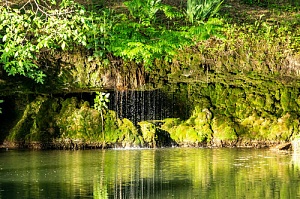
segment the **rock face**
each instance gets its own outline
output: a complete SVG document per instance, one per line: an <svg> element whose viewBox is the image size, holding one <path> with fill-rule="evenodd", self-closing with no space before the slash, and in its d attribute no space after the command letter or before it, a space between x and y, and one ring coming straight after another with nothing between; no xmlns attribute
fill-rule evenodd
<svg viewBox="0 0 300 199"><path fill-rule="evenodd" d="M130 147L162 147L166 146L225 147L265 147L292 140L299 134L300 124L300 87L298 69L299 56L290 56L283 66L278 67L278 62L273 65L263 66L259 70L255 70L257 62L252 61L248 68L239 68L240 60L220 54L213 55L205 49L202 54L196 49L187 49L176 57L170 62L156 60L152 71L145 71L143 66L133 62L115 59L111 59L108 65L102 60L89 61L87 53L79 50L71 53L62 53L48 59L47 78L44 85L40 85L20 77L11 78L0 70L0 85L1 97L8 108L3 107L3 112L0 116L0 144L5 141L7 146L41 148L64 148L68 149L85 148ZM160 125L144 119L139 115L143 110L123 109L128 100L135 97L128 91L143 92L159 88L166 98L155 98L148 94L148 102L153 101L171 99L170 103L174 105L167 115L156 108L151 109L146 114L162 115ZM80 97L84 93L92 93L96 91L108 91L113 92L117 91L126 96L125 100L114 101L115 104L121 104L117 111L105 110L103 116L93 108L93 94L89 97ZM209 40L215 47L222 44L221 40L215 38ZM145 103L142 97L134 100L134 104ZM143 109L144 106L133 106L138 108ZM132 115L136 115L136 119L131 119Z"/></svg>
<svg viewBox="0 0 300 199"><path fill-rule="evenodd" d="M165 131L160 128L159 128L153 123L145 121L143 121L138 123L139 126L142 134L143 140L144 138L145 147L155 148L160 147L170 147L176 145L176 143L170 136L169 132Z"/></svg>
<svg viewBox="0 0 300 199"><path fill-rule="evenodd" d="M150 99L144 101L140 98L136 98L130 92L122 91L122 95L126 96L126 100L114 101L109 109L113 109L114 104L125 104L131 97L135 98L132 104L145 103L149 106L150 101L171 99L172 109L167 109L177 114L163 113L164 109L151 108L145 112L145 105L135 106L138 110L124 109L124 106L118 106L117 110L104 110L102 117L99 111L93 109L93 95L87 93L83 98L81 93L62 95L45 95L39 94L35 95L29 94L9 96L3 98L6 104L3 108L3 112L0 116L1 136L1 142L5 142L7 147L52 148L79 149L88 148L127 147L156 147L179 146L208 147L269 147L283 142L290 141L299 134L300 93L298 89L269 81L262 82L254 87L249 84L239 85L213 82L209 83L188 83L166 84L161 90L164 94L164 98L157 98L147 94ZM153 115L162 117L158 122L143 121L144 116L138 114L150 114L151 110ZM153 103L154 106L161 103Z"/></svg>
<svg viewBox="0 0 300 199"><path fill-rule="evenodd" d="M45 96L38 96L29 101L25 100L27 105L20 110L18 116L11 122L15 124L8 130L7 134L3 142L2 147L9 148L55 149L86 149L90 148L133 147L152 147L150 148L171 146L173 144L171 139L169 133L157 128L154 124L144 121L139 123L140 128L134 125L133 122L126 118L121 119L117 117L116 112L109 110L103 110L103 114L91 107L88 101L79 100L75 97L66 98Z"/></svg>

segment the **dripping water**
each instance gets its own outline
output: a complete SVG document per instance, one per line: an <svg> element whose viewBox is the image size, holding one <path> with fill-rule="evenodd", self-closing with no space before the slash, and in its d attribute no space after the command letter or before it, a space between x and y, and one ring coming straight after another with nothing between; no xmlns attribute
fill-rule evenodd
<svg viewBox="0 0 300 199"><path fill-rule="evenodd" d="M126 118L130 120L135 124L141 121L150 120L162 120L166 118L175 117L179 117L173 113L175 113L174 109L175 109L176 104L174 101L173 93L167 93L160 90L144 91L133 91L127 90L129 91L114 91L110 93L110 98L109 109L116 111L117 115L120 119Z"/></svg>

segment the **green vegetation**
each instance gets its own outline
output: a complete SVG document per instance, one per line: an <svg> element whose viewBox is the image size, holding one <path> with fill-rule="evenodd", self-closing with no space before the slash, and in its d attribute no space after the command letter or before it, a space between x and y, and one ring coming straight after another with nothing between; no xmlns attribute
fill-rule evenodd
<svg viewBox="0 0 300 199"><path fill-rule="evenodd" d="M193 23L195 22L204 21L208 19L214 15L219 11L220 7L223 2L223 0L188 0L187 3L187 7L186 14L189 21L189 22Z"/></svg>
<svg viewBox="0 0 300 199"><path fill-rule="evenodd" d="M124 2L89 4L82 5L69 0L63 0L58 6L54 2L42 1L34 6L29 2L21 5L7 6L3 4L0 8L0 65L10 75L22 75L41 83L54 81L53 85L64 84L63 92L78 88L87 91L92 88L99 90L105 78L112 88L123 90L130 89L146 89L161 88L179 93L175 98L181 103L178 111L190 113L180 118L167 118L160 127L149 121L141 121L137 128L130 120L117 118L116 113L107 109L108 96L97 92L93 107L88 103L72 98L53 101L42 97L28 103L22 116L10 135L9 140L42 141L52 138L78 140L104 147L116 144L122 146L158 146L165 141L159 140L160 136L183 145L200 145L204 143L233 146L242 140L288 141L299 135L299 93L300 33L299 6L293 2L283 1L278 2L272 1L210 1L190 0L170 3L158 0L132 0ZM45 113L46 106L54 112L47 117L41 118ZM56 87L59 93L62 87ZM29 90L35 90L32 85Z"/></svg>
<svg viewBox="0 0 300 199"><path fill-rule="evenodd" d="M264 6L275 7L282 6L282 8L292 8L292 6L300 6L300 2L293 0L243 0L243 2L244 2L251 5L255 5Z"/></svg>
<svg viewBox="0 0 300 199"><path fill-rule="evenodd" d="M54 54L58 51L72 51L76 46L92 52L89 58L90 61L98 57L105 59L108 63L108 55L112 54L113 56L127 60L133 60L138 63L142 63L149 70L155 59L160 59L171 60L177 49L192 45L200 39L208 38L213 32L211 29L211 22L208 26L204 23L196 27L183 26L179 24L175 24L176 20L180 20L183 15L182 11L176 9L169 5L163 4L159 1L147 0L143 1L139 0L134 0L123 3L130 14L122 13L110 8L105 8L95 11L93 9L87 10L84 6L69 0L63 0L58 6L55 1L36 1L33 3L29 1L17 8L8 6L4 2L0 9L0 37L1 41L0 46L0 63L9 75L22 75L33 79L37 82L43 83L46 73L46 68L39 63L40 59L46 54ZM215 13L216 9L209 11L209 5L204 8L198 8L198 10L204 9L206 13L204 17L198 17L198 12L193 14L196 20L201 20L206 19L210 12ZM167 21L156 22L156 16L158 11L162 11L165 15Z"/></svg>
<svg viewBox="0 0 300 199"><path fill-rule="evenodd" d="M289 87L265 80L259 87L256 83L257 88L253 88L245 83L239 86L232 84L231 85L218 83L192 83L186 84L182 83L182 86L178 87L177 97L185 101L186 107L191 107L188 119L182 119L178 118L174 119L169 118L164 120L164 124L160 127L169 132L172 139L178 143L193 143L212 144L216 146L229 146L242 145L256 141L263 141L267 142L278 141L289 141L299 137L299 130L300 126L299 115L300 106L298 101L299 91L293 87Z"/></svg>
<svg viewBox="0 0 300 199"><path fill-rule="evenodd" d="M295 64L298 60L299 44L299 16L292 10L283 10L280 6L290 7L288 3L271 3L279 6L265 11L261 10L253 11L253 7L238 3L234 4L216 0L207 1L189 0L186 4L182 2L165 3L159 0L133 0L120 3L116 6L101 2L92 6L87 3L82 5L69 0L64 0L58 6L54 1L41 1L33 6L30 2L9 7L3 3L1 7L0 45L1 57L0 62L9 75L24 75L39 82L43 82L49 66L45 63L45 59L65 51L70 54L76 49L81 49L88 58L82 66L80 62L75 64L76 70L83 72L91 72L81 69L94 60L96 67L112 66L115 61L120 60L127 62L133 61L148 71L167 70L176 71L176 64L195 70L200 70L199 65L210 65L216 72L233 71L253 71L276 74L283 72L299 73ZM79 86L84 87L90 81L80 78ZM257 3L272 2L270 1L259 1ZM212 18L218 12L217 18ZM251 16L251 12L257 13ZM220 38L211 37L216 35ZM92 79L96 82L94 75Z"/></svg>
<svg viewBox="0 0 300 199"><path fill-rule="evenodd" d="M83 18L79 18L84 14L84 9L78 9L77 4L72 4L72 2L63 0L61 3L59 9L48 9L42 5L36 3L35 10L29 1L19 9L14 8L7 6L0 6L0 19L1 23L0 30L0 39L2 40L0 44L0 51L1 53L0 62L4 69L10 75L14 75L19 74L33 79L37 82L43 83L45 73L41 70L42 66L38 66L37 62L42 52L47 53L52 53L59 48L63 50L68 46L71 41L75 43L82 44L86 44L85 37L81 31L76 30L78 25L83 22ZM54 5L56 1L51 1L49 5ZM71 15L74 11L77 15Z"/></svg>
<svg viewBox="0 0 300 199"><path fill-rule="evenodd" d="M0 106L0 115L2 112L2 108ZM3 100L0 100L0 104L3 103Z"/></svg>
<svg viewBox="0 0 300 199"><path fill-rule="evenodd" d="M104 136L104 131L103 133L104 127L104 115L103 117L104 111L108 109L107 103L109 102L109 93L96 92L96 96L94 100L94 108L99 111L101 115L102 131L102 132ZM104 138L103 139L104 141Z"/></svg>

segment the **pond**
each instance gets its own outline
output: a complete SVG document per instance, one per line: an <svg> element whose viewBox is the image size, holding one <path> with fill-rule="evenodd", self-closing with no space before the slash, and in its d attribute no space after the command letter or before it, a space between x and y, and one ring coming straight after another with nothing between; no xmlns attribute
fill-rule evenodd
<svg viewBox="0 0 300 199"><path fill-rule="evenodd" d="M163 149L96 150L74 151L19 151L9 150L0 152L0 198L100 198L133 199L137 198L146 199L155 198L159 199L178 198L269 198L300 198L300 162L297 156L291 152L285 153L279 153L264 149L236 149L170 148Z"/></svg>

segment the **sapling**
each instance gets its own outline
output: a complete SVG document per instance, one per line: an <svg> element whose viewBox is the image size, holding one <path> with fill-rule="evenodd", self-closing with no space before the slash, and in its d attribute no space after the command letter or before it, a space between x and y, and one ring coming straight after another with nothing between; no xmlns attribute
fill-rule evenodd
<svg viewBox="0 0 300 199"><path fill-rule="evenodd" d="M109 101L109 95L111 94L107 93L101 92L96 92L96 95L94 99L94 109L98 110L100 112L101 118L102 131L103 141L104 143L104 110L105 112L108 108L107 103L109 103L110 99Z"/></svg>

